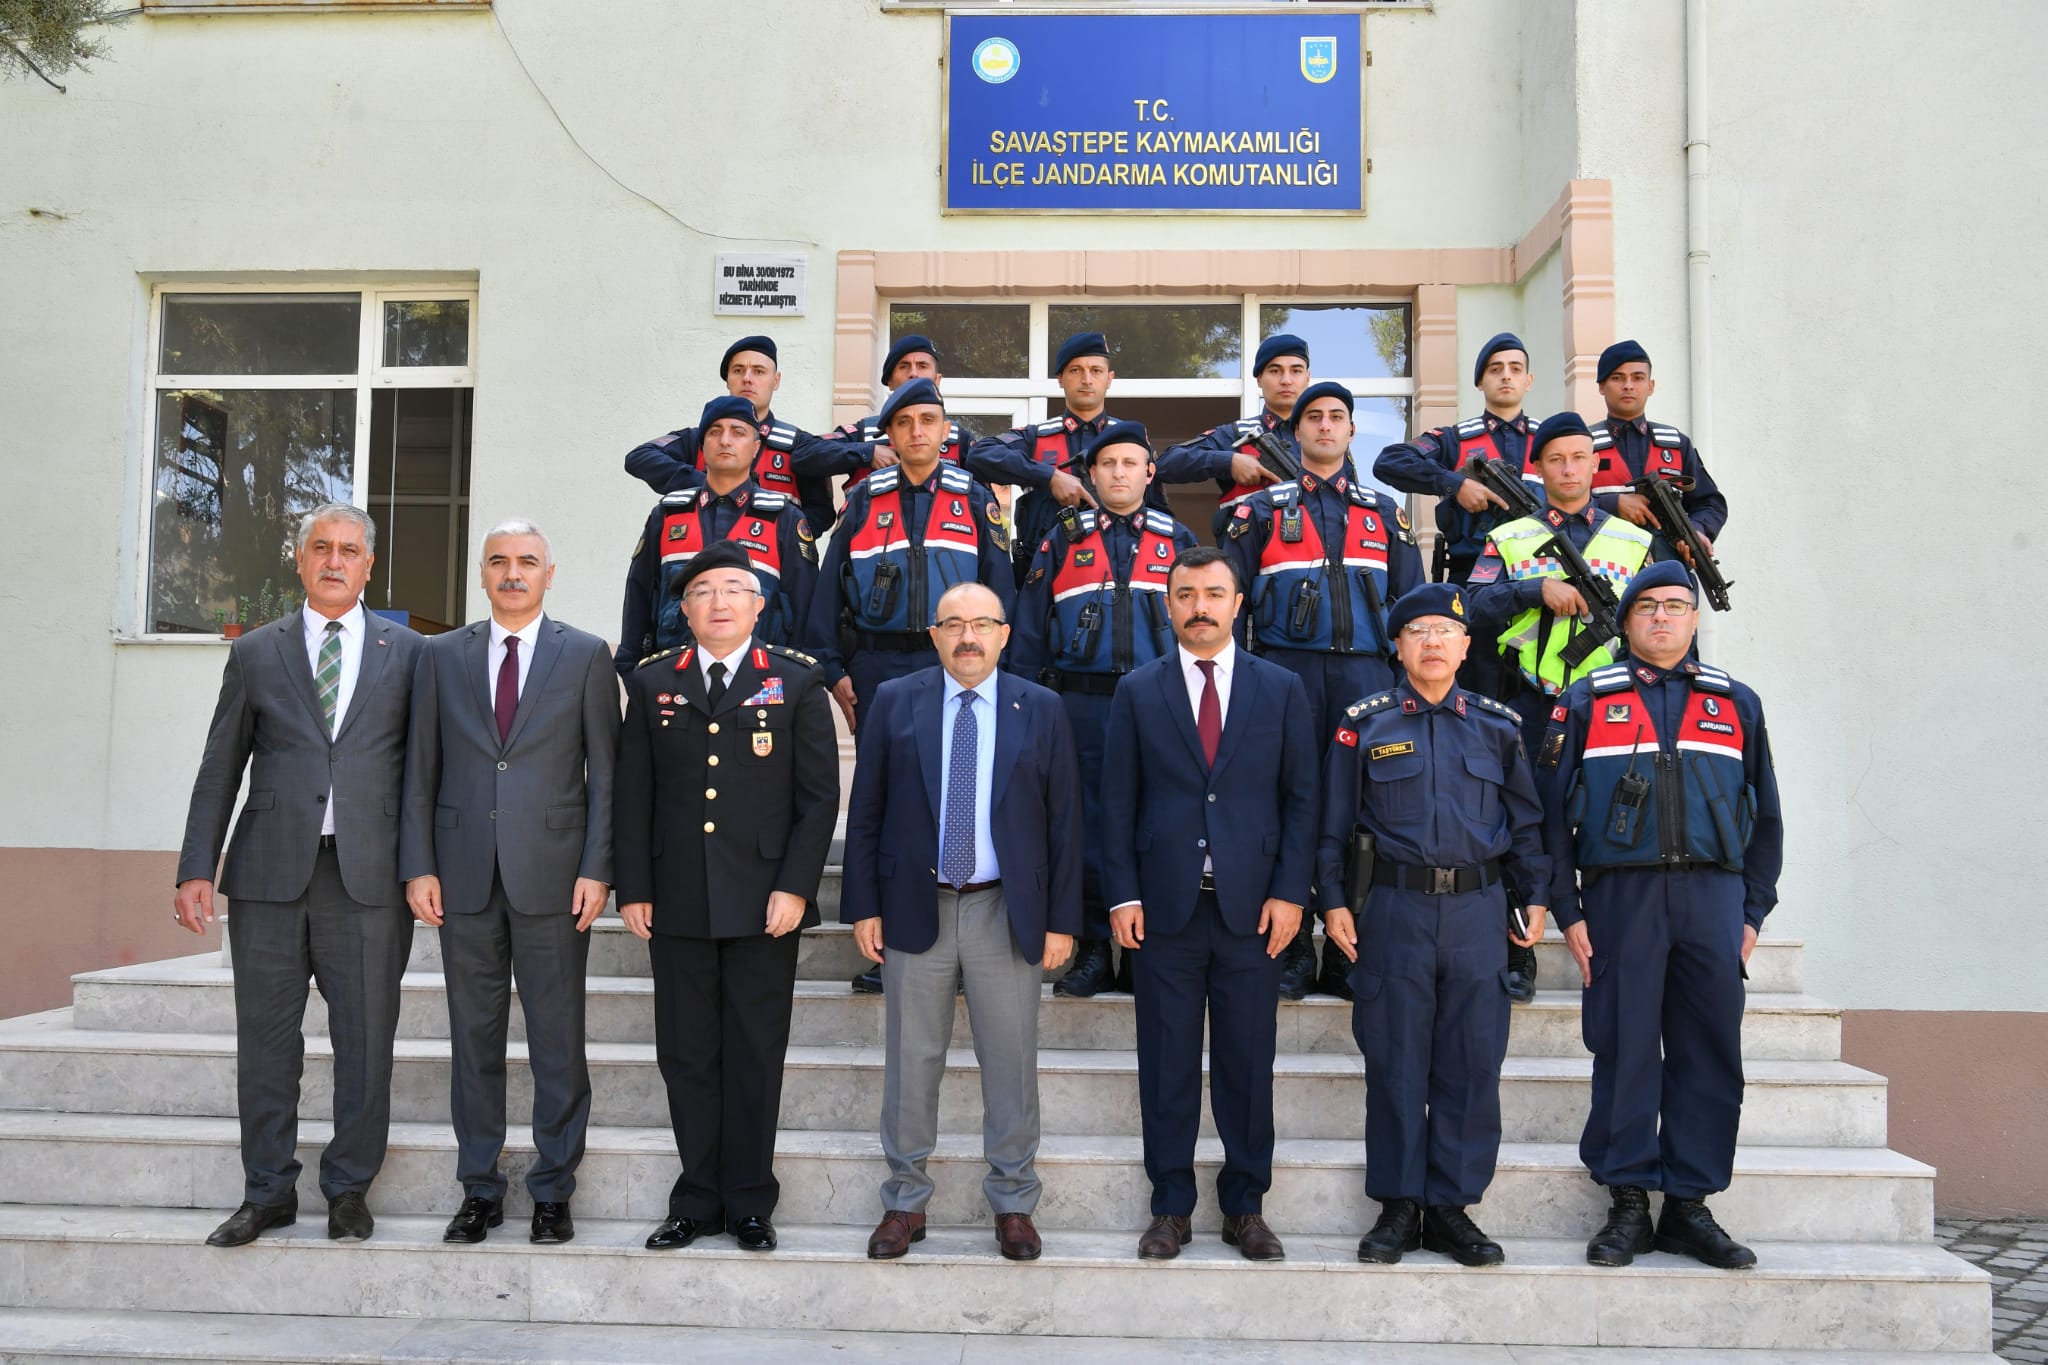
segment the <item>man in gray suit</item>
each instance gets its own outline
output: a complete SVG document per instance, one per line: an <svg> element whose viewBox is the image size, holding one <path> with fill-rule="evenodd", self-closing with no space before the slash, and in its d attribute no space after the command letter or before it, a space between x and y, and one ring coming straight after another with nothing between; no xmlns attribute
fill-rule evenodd
<svg viewBox="0 0 2048 1365"><path fill-rule="evenodd" d="M534 1096L532 1126L537 1156L525 1179L534 1204L529 1238L536 1243L568 1242L575 1235L570 1205L592 1102L584 1037L588 928L605 907L612 860L612 780L620 717L619 686L603 641L542 615L555 570L547 538L531 521L507 520L494 526L483 539L481 568L491 619L431 639L421 651L414 678L399 867L414 915L440 931L451 1043L451 1106L464 1200L443 1236L447 1242L476 1243L502 1222L506 1180L497 1167L506 1131L506 1048L510 984L515 975L525 1018Z"/></svg>
<svg viewBox="0 0 2048 1365"><path fill-rule="evenodd" d="M400 981L412 938L397 867L400 805L412 677L420 636L364 610L361 597L374 561L375 528L365 511L330 503L309 511L298 527L295 560L307 595L304 607L233 642L191 801L179 865L174 917L195 934L214 921L214 877L245 768L250 787L219 877L219 892L233 902L232 952L244 1202L207 1240L211 1246L237 1246L297 1218L297 1120L309 975L327 1003L333 1057L334 1135L321 1156L319 1185L329 1207L328 1236L360 1242L374 1229L364 1197L385 1156Z"/></svg>

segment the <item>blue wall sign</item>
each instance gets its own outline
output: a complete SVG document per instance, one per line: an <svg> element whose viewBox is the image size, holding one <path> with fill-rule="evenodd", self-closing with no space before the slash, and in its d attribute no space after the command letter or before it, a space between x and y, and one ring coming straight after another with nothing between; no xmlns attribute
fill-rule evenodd
<svg viewBox="0 0 2048 1365"><path fill-rule="evenodd" d="M948 22L943 206L948 213L1121 212L1361 213L1365 209L1361 22L1356 14L1276 13L952 15Z"/></svg>

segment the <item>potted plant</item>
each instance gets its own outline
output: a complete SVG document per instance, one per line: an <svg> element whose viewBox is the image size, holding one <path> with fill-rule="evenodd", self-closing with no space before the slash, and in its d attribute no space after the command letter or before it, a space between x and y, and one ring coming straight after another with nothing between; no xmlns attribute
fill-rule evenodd
<svg viewBox="0 0 2048 1365"><path fill-rule="evenodd" d="M231 640L239 637L242 632L242 624L238 621L227 621L227 613L225 609L216 609L214 613L217 632L225 639Z"/></svg>

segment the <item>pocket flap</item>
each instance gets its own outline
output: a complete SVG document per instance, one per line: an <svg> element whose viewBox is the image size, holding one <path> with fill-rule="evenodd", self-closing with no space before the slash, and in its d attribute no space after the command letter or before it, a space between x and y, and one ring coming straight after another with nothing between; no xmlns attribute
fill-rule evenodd
<svg viewBox="0 0 2048 1365"><path fill-rule="evenodd" d="M545 813L545 828L553 830L580 828L586 825L587 818L587 808L581 803L550 806Z"/></svg>
<svg viewBox="0 0 2048 1365"><path fill-rule="evenodd" d="M1423 772L1424 758L1420 753L1412 751L1373 758L1369 752L1366 768L1367 775L1370 780L1381 782L1395 782L1419 776Z"/></svg>
<svg viewBox="0 0 2048 1365"><path fill-rule="evenodd" d="M877 853L876 858L876 866L878 874L882 876L892 876L896 873L897 860L894 855L886 853Z"/></svg>
<svg viewBox="0 0 2048 1365"><path fill-rule="evenodd" d="M455 828L459 826L459 809L452 806L437 804L435 811L435 826L439 828Z"/></svg>
<svg viewBox="0 0 2048 1365"><path fill-rule="evenodd" d="M1354 970L1351 976L1351 983L1356 1001L1364 1002L1376 999L1383 989L1384 975Z"/></svg>
<svg viewBox="0 0 2048 1365"><path fill-rule="evenodd" d="M1498 786L1504 782L1504 770L1499 761L1489 754L1467 754L1464 758L1464 766L1470 775L1490 784Z"/></svg>
<svg viewBox="0 0 2048 1365"><path fill-rule="evenodd" d="M251 790L248 794L243 808L247 810L262 810L274 808L275 803L275 790Z"/></svg>
<svg viewBox="0 0 2048 1365"><path fill-rule="evenodd" d="M395 798L387 798L384 802L384 815L395 818L400 814L400 799Z"/></svg>

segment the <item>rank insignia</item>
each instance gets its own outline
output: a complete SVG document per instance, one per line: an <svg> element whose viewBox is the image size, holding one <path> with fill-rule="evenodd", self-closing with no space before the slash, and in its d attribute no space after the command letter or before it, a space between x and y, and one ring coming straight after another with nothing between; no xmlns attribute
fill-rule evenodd
<svg viewBox="0 0 2048 1365"><path fill-rule="evenodd" d="M1039 566L1033 568L1026 580L1026 587L1039 581L1044 577L1045 571L1044 566Z"/></svg>
<svg viewBox="0 0 2048 1365"><path fill-rule="evenodd" d="M1084 567L1094 563L1095 553L1094 549L1084 549L1076 552L1073 559L1074 566Z"/></svg>
<svg viewBox="0 0 2048 1365"><path fill-rule="evenodd" d="M1562 730L1552 729L1547 734L1537 761L1539 765L1547 769L1555 769L1561 760L1565 738Z"/></svg>
<svg viewBox="0 0 2048 1365"><path fill-rule="evenodd" d="M877 527L885 529L892 525L895 519L895 514L892 512L883 512L878 514L877 519Z"/></svg>
<svg viewBox="0 0 2048 1365"><path fill-rule="evenodd" d="M751 736L752 750L755 756L764 758L770 756L772 752L774 739L773 732L763 730L754 732Z"/></svg>
<svg viewBox="0 0 2048 1365"><path fill-rule="evenodd" d="M1369 759L1375 761L1391 757L1414 753L1417 746L1411 740L1375 746L1369 750Z"/></svg>
<svg viewBox="0 0 2048 1365"><path fill-rule="evenodd" d="M631 557L636 558L643 552L646 546L646 539L644 535L637 539Z"/></svg>
<svg viewBox="0 0 2048 1365"><path fill-rule="evenodd" d="M669 527L667 533L667 539L673 541L685 540L688 536L689 528L688 523L677 523Z"/></svg>
<svg viewBox="0 0 2048 1365"><path fill-rule="evenodd" d="M1640 667L1636 670L1638 676L1643 683L1654 683L1657 679L1655 672L1646 667Z"/></svg>
<svg viewBox="0 0 2048 1365"><path fill-rule="evenodd" d="M781 704L785 703L783 680L777 676L768 678L758 692L741 703L746 706L761 706L773 704Z"/></svg>
<svg viewBox="0 0 2048 1365"><path fill-rule="evenodd" d="M1605 719L1607 723L1624 723L1630 718L1630 705L1624 702L1606 704Z"/></svg>

